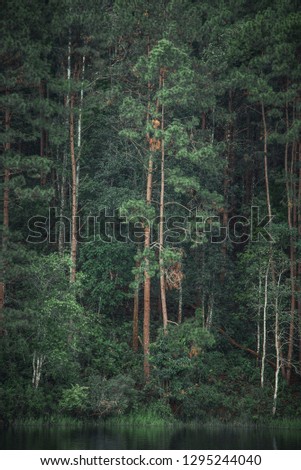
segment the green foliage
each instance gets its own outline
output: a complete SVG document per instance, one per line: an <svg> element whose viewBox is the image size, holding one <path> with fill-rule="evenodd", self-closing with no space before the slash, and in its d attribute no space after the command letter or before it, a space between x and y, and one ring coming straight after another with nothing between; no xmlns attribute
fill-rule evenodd
<svg viewBox="0 0 301 470"><path fill-rule="evenodd" d="M99 376L91 377L89 383L89 400L91 411L94 416L110 416L119 415L124 413L132 408L136 397L137 393L134 387L135 384L133 379L129 376L123 375L118 375L110 379Z"/></svg>
<svg viewBox="0 0 301 470"><path fill-rule="evenodd" d="M81 386L77 384L68 389L63 391L62 397L59 403L59 408L64 412L75 414L81 414L86 411L88 404L88 387Z"/></svg>
<svg viewBox="0 0 301 470"><path fill-rule="evenodd" d="M256 2L196 2L191 0L166 2L81 0L47 1L4 0L1 10L0 83L1 204L0 317L0 420L11 421L60 415L109 418L139 423L180 420L251 420L259 422L271 414L274 387L275 335L278 330L284 366L288 368L289 343L293 345L291 387L280 374L277 417L300 416L300 327L298 317L300 298L300 127L300 14L295 1ZM71 131L71 97L73 106L75 155L77 167L77 211L80 235L87 229L87 238L79 237L76 281L70 284L70 220L72 204ZM143 285L146 271L151 279L150 379L146 384L143 374ZM159 257L163 263L167 280L174 274L180 281L166 291L168 312L168 335L162 332L159 285ZM58 218L65 217L65 244L49 240L49 207L55 207ZM252 206L258 206L259 220L267 214L267 195L275 218L267 228L274 242L266 243L255 220L251 225ZM165 168L164 247L158 245L158 220L161 187L163 147ZM38 216L45 221L42 231L48 238L42 243L28 243L28 221ZM265 300L267 336L265 386L260 386L260 367L263 342L263 307ZM138 293L138 351L132 351L133 292ZM152 166L152 195L150 203L145 198L150 155ZM147 221L152 223L150 248L144 249L143 236ZM97 217L93 234L85 217ZM241 241L238 236L253 229L252 235ZM259 344L259 359L253 358ZM156 138L156 149L149 141Z"/></svg>
<svg viewBox="0 0 301 470"><path fill-rule="evenodd" d="M84 296L86 294L87 304L90 308L102 313L109 313L115 311L115 309L121 306L128 297L129 293L128 286L132 280L131 273L131 266L133 262L133 254L134 246L116 241L109 243L105 243L98 238L95 242L88 243L83 246L81 252L81 265L85 275L83 282ZM97 283L94 282L97 278Z"/></svg>
<svg viewBox="0 0 301 470"><path fill-rule="evenodd" d="M153 370L154 380L157 380L162 394L170 399L174 398L181 401L186 388L190 386L195 380L202 363L207 348L212 347L214 343L214 339L208 331L204 330L197 320L186 321L179 326L173 325L169 325L168 334L166 337L161 330L155 343L151 344L151 363Z"/></svg>

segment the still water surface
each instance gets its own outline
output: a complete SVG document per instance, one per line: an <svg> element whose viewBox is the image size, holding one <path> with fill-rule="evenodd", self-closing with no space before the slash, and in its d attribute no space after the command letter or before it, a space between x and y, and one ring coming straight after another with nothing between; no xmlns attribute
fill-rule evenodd
<svg viewBox="0 0 301 470"><path fill-rule="evenodd" d="M24 427L4 429L0 428L0 449L10 449L77 450L106 450L110 449L131 450L163 449L170 450L176 449L191 450L199 450L238 449L242 450L255 449L261 450L266 449L301 449L301 430L278 429L274 430L265 428L239 428L230 426L189 428L185 427L153 426L146 427L122 426L109 427L88 425L80 427Z"/></svg>

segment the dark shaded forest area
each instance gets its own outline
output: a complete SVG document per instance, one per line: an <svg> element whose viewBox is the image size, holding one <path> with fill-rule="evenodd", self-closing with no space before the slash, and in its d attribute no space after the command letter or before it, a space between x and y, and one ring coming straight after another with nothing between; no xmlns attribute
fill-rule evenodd
<svg viewBox="0 0 301 470"><path fill-rule="evenodd" d="M0 422L31 418L49 419L56 415L83 418L104 418L138 416L184 421L218 419L224 421L301 417L301 95L300 91L301 15L297 0L149 0L2 0L0 24L1 205L0 354Z"/></svg>

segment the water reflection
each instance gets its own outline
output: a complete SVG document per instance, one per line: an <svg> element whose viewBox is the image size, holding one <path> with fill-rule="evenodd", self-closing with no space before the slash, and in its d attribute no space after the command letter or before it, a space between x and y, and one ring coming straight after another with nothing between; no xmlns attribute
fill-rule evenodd
<svg viewBox="0 0 301 470"><path fill-rule="evenodd" d="M274 430L263 428L240 428L228 426L216 427L197 427L199 428L160 426L98 426L84 425L80 427L47 427L24 427L4 429L0 429L0 448L4 449L77 450L108 450L119 449L138 450L165 449L200 450L239 449L243 450L284 449L301 449L301 430L278 429Z"/></svg>

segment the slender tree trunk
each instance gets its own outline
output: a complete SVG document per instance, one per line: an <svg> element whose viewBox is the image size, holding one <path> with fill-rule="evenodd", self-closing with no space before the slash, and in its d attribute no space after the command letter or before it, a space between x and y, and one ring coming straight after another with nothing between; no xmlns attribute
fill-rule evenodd
<svg viewBox="0 0 301 470"><path fill-rule="evenodd" d="M290 318L289 337L288 342L287 365L287 381L289 385L291 380L292 363L294 344L294 334L295 312L296 305L295 294L296 257L295 242L295 237L293 233L292 233L296 225L296 212L294 183L293 180L294 176L295 158L296 154L295 149L296 148L295 143L293 143L292 150L292 156L290 170L291 192L291 203L289 209L291 214L289 223L290 235L290 269L291 291L291 305Z"/></svg>
<svg viewBox="0 0 301 470"><path fill-rule="evenodd" d="M150 314L151 304L150 300L151 290L151 279L149 273L149 269L150 265L149 261L150 241L150 224L147 222L144 228L144 249L145 253L144 288L144 302L143 325L143 340L144 362L144 376L146 381L149 381L150 375L150 369L149 358L150 352L149 348L150 344ZM147 175L146 202L147 206L151 205L153 178L153 152L150 144L149 151ZM150 95L151 85L148 81L148 105L146 123L149 124L150 116ZM150 53L149 39L148 42L148 57ZM147 133L147 141L150 143L150 137Z"/></svg>
<svg viewBox="0 0 301 470"><path fill-rule="evenodd" d="M162 310L163 324L163 328L164 334L167 334L168 316L167 312L166 297L165 273L164 260L164 206L165 184L165 153L164 138L163 134L164 130L164 106L162 103L161 108L161 129L162 133L161 150L161 177L160 200L160 211L159 218L160 216L159 227L159 257L160 279L160 289ZM164 88L164 71L162 71L160 77L160 88Z"/></svg>
<svg viewBox="0 0 301 470"><path fill-rule="evenodd" d="M33 367L32 384L34 388L38 388L40 381L42 370L42 368L45 358L43 355L39 354L35 351L34 350L32 365Z"/></svg>
<svg viewBox="0 0 301 470"><path fill-rule="evenodd" d="M258 296L258 302L257 321L257 347L256 351L258 356L257 360L257 364L258 363L260 351L261 341L261 330L260 326L261 316L261 303L262 287L262 283L261 274L259 271L259 277Z"/></svg>
<svg viewBox="0 0 301 470"><path fill-rule="evenodd" d="M264 283L264 297L263 318L263 338L262 351L261 372L261 387L264 387L264 377L265 367L266 351L267 329L267 317L268 295L268 277L270 265L270 261L269 260L265 276Z"/></svg>
<svg viewBox="0 0 301 470"><path fill-rule="evenodd" d="M283 272L281 272L278 277L276 297L275 304L275 343L276 357L275 380L274 389L273 404L272 413L274 417L277 410L277 403L279 383L279 374L281 367L281 347L280 342L279 319L279 294L281 279Z"/></svg>
<svg viewBox="0 0 301 470"><path fill-rule="evenodd" d="M139 341L138 342L139 330L139 289L137 286L135 289L134 295L134 299L133 320L133 349L136 353L138 351L138 347Z"/></svg>
<svg viewBox="0 0 301 470"><path fill-rule="evenodd" d="M144 231L144 249L146 254L145 259L144 284L144 310L143 333L144 362L144 371L145 379L149 381L150 374L149 355L150 333L150 307L151 279L149 273L149 261L150 239L150 226L147 221ZM153 159L152 150L149 153L148 169L146 202L149 206L151 203L152 188L153 166Z"/></svg>
<svg viewBox="0 0 301 470"><path fill-rule="evenodd" d="M77 201L76 203L78 208L78 195L79 187L80 165L80 161L82 146L82 114L83 110L84 90L85 67L85 56L82 57L81 80L81 87L80 91L79 110L78 123L77 138L77 155L76 178L76 191L77 189L76 196Z"/></svg>
<svg viewBox="0 0 301 470"><path fill-rule="evenodd" d="M75 154L74 135L74 94L72 93L70 100L70 153L71 159L72 181L72 205L71 228L71 262L70 281L74 282L76 278L77 247L77 170L76 172L77 167Z"/></svg>
<svg viewBox="0 0 301 470"><path fill-rule="evenodd" d="M150 353L149 349L150 341L150 297L151 281L150 276L148 271L149 267L149 261L148 256L145 260L145 266L146 266L144 274L144 311L143 334L144 361L144 371L145 379L149 381L150 374L149 353ZM145 239L145 248L147 249L150 245L150 229L145 229L144 233Z"/></svg>
<svg viewBox="0 0 301 470"><path fill-rule="evenodd" d="M180 281L179 288L179 296L178 313L178 324L180 324L182 323L183 311L183 292L182 281Z"/></svg>
<svg viewBox="0 0 301 470"><path fill-rule="evenodd" d="M207 330L211 330L213 319L213 314L214 298L212 293L211 293L209 298L208 305L208 315L206 321L206 328Z"/></svg>
<svg viewBox="0 0 301 470"><path fill-rule="evenodd" d="M135 287L134 296L133 317L133 339L132 346L134 351L136 352L138 351L139 339L139 284L138 286L139 275L137 272L135 276L135 281L137 285ZM140 264L137 260L136 265L136 269L138 269Z"/></svg>
<svg viewBox="0 0 301 470"><path fill-rule="evenodd" d="M44 116L42 111L40 111L40 118L41 122L40 133L40 157L44 157L45 153L45 132L42 121ZM42 108L42 103L45 97L45 85L42 79L40 82L39 90L41 105L41 110ZM41 184L42 186L46 184L46 178L45 174L41 174Z"/></svg>
<svg viewBox="0 0 301 470"><path fill-rule="evenodd" d="M65 239L66 234L63 219L66 203L66 178L68 154L67 145L66 145L63 151L63 160L61 181L60 192L60 222L59 226L58 247L58 252L62 255L64 251ZM68 111L68 116L65 121L66 131L70 126L69 117L70 99L71 77L71 31L69 30L68 52L67 59L67 75L68 91L64 101L66 112Z"/></svg>
<svg viewBox="0 0 301 470"><path fill-rule="evenodd" d="M267 127L265 110L263 102L262 103L262 118L263 122L264 140L264 172L265 178L266 196L268 215L271 220L272 214L271 210L270 193L269 185L268 164L268 151L267 144L268 134Z"/></svg>
<svg viewBox="0 0 301 470"><path fill-rule="evenodd" d="M59 214L60 219L58 239L58 251L61 256L64 252L65 241L66 235L65 228L63 220L66 203L66 181L67 159L67 151L65 148L63 152L62 170L61 181L59 186L60 202L60 210Z"/></svg>
<svg viewBox="0 0 301 470"><path fill-rule="evenodd" d="M298 258L297 272L298 282L298 311L299 333L299 371L301 376L301 284L301 268L300 253L299 249ZM299 168L298 175L298 239L299 245L301 242L301 142L299 142L298 147L298 164Z"/></svg>
<svg viewBox="0 0 301 470"><path fill-rule="evenodd" d="M272 217L271 203L270 198L269 180L268 165L268 132L266 118L265 108L263 102L261 102L262 114L263 129L264 147L264 173L265 177L266 197L268 214L270 221ZM276 277L273 256L272 248L270 246L269 255L269 264L271 268L272 284L275 290L276 287ZM285 374L284 368L283 371Z"/></svg>
<svg viewBox="0 0 301 470"><path fill-rule="evenodd" d="M231 180L231 169L233 146L233 126L231 112L232 114L232 92L230 89L229 93L228 104L228 111L231 117L229 122L226 127L226 134L225 136L227 144L226 163L224 171L224 195L223 218L223 227L228 227L229 211L229 188ZM227 254L227 238L221 245L223 263L220 276L221 283L223 284L225 279L226 264Z"/></svg>

